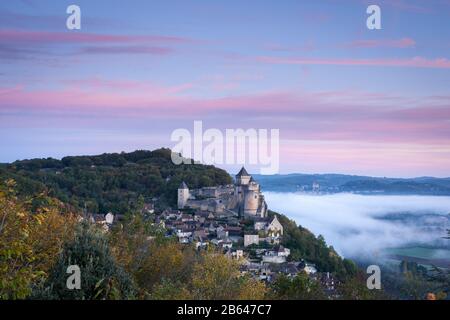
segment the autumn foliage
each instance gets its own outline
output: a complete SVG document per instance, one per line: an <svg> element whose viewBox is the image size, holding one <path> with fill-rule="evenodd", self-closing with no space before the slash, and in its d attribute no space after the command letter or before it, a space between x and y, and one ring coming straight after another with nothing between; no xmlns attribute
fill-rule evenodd
<svg viewBox="0 0 450 320"><path fill-rule="evenodd" d="M60 212L64 210L62 204L49 198L42 194L37 197L19 200L15 193L15 181L9 180L0 186L0 299L23 299L30 295L32 287L38 284L46 278L50 269L56 261L64 243L73 237L73 232L76 221L75 217L67 212L63 217ZM39 202L38 208L35 203Z"/></svg>
<svg viewBox="0 0 450 320"><path fill-rule="evenodd" d="M266 286L261 282L240 275L239 263L213 250L199 252L192 247L179 244L175 239L165 237L163 230L139 214L130 214L125 221L116 225L110 232L106 233L84 219L83 223L80 215L73 214L62 203L43 194L27 198L19 198L15 192L16 186L12 179L0 184L0 299L126 299L130 298L147 299L263 299L267 291ZM65 289L66 269L68 264L79 264L82 271L85 287L76 292L70 292Z"/></svg>

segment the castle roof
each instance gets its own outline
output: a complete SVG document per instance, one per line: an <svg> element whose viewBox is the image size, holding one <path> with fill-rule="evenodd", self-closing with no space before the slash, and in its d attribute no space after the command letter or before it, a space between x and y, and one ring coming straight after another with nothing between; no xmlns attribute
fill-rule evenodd
<svg viewBox="0 0 450 320"><path fill-rule="evenodd" d="M236 177L249 176L250 176L244 167L241 168L241 169L236 176Z"/></svg>
<svg viewBox="0 0 450 320"><path fill-rule="evenodd" d="M180 185L178 189L188 189L188 187L184 181L180 184Z"/></svg>

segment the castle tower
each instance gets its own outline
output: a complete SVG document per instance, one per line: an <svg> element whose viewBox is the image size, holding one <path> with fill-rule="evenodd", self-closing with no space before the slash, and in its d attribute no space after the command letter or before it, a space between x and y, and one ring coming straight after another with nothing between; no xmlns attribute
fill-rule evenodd
<svg viewBox="0 0 450 320"><path fill-rule="evenodd" d="M236 184L239 185L245 185L249 184L251 177L247 172L245 168L243 166L236 176Z"/></svg>
<svg viewBox="0 0 450 320"><path fill-rule="evenodd" d="M250 177L249 183L247 184L245 188L244 205L244 215L256 216L260 201L259 184L252 178L254 177Z"/></svg>
<svg viewBox="0 0 450 320"><path fill-rule="evenodd" d="M178 189L178 209L183 209L187 203L188 200L190 195L189 193L189 189L185 182L183 181Z"/></svg>
<svg viewBox="0 0 450 320"><path fill-rule="evenodd" d="M236 181L235 186L235 194L238 205L237 211L240 216L244 215L245 207L245 193L247 189L247 185L249 184L251 177L247 172L245 168L243 166L241 169L235 177Z"/></svg>
<svg viewBox="0 0 450 320"><path fill-rule="evenodd" d="M244 202L244 215L255 216L257 215L257 211L259 206L259 192L251 190L249 190L245 193Z"/></svg>

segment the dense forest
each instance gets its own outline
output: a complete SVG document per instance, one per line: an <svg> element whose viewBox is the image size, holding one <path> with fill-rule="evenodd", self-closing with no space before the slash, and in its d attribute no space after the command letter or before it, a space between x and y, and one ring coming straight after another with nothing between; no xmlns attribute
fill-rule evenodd
<svg viewBox="0 0 450 320"><path fill-rule="evenodd" d="M91 213L106 213L110 211L122 214L136 210L140 202L158 198L158 205L174 205L176 201L176 190L183 180L192 188L232 183L231 178L226 171L214 167L199 164L185 165L174 165L171 160L171 151L167 149L159 149L154 151L137 151L129 153L121 153L105 154L94 156L75 156L67 157L57 160L52 158L17 161L10 164L5 164L0 167L0 180L14 179L18 184L18 193L24 195L34 195L48 190L48 195L57 199L78 209L86 209Z"/></svg>

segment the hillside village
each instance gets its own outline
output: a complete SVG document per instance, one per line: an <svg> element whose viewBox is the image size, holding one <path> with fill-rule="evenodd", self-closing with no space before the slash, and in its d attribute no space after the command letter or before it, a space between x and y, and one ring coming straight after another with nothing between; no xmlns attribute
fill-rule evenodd
<svg viewBox="0 0 450 320"><path fill-rule="evenodd" d="M235 259L241 262L241 274L248 274L262 281L271 282L275 280L278 275L283 274L291 279L301 272L308 274L310 278L320 281L330 297L334 295L337 281L329 272L318 272L315 265L304 260L296 261L289 259L290 249L283 246L282 242L284 230L276 215L270 215L259 184L243 167L236 176L234 184L212 187L206 187L191 190L186 183L182 182L177 191L177 208L168 208L157 213L153 203L147 203L144 207L144 213L155 216L155 224L165 229L167 237L176 237L181 244L194 245L197 250L206 250L209 246L213 246L231 259ZM91 215L91 221L100 224L107 230L121 217L108 212L105 216L101 214Z"/></svg>

